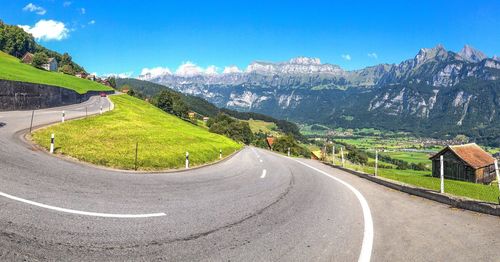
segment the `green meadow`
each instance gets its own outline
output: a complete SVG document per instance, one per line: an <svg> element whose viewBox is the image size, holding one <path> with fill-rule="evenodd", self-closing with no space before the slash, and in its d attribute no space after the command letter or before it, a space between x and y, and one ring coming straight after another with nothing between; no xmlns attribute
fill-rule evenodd
<svg viewBox="0 0 500 262"><path fill-rule="evenodd" d="M205 128L197 126L166 113L150 104L127 95L109 96L115 106L114 110L98 116L91 116L84 119L69 121L38 130L33 135L33 140L45 148L50 148L50 134L55 133L56 153L94 164L109 167L123 169L134 169L136 144L138 142L138 170L158 170L184 167L186 150L190 152L190 162L192 166L213 162L219 159L219 150L221 149L224 156L229 155L241 148L242 145L224 136L208 132Z"/></svg>
<svg viewBox="0 0 500 262"><path fill-rule="evenodd" d="M0 51L0 79L7 80L43 84L50 85L73 90L81 94L83 94L89 91L108 91L112 90L111 88L96 82L57 72L51 72L36 68L30 65L22 63L19 59Z"/></svg>
<svg viewBox="0 0 500 262"><path fill-rule="evenodd" d="M458 196L494 203L498 203L500 194L497 184L493 183L489 185L477 184L468 182L446 179L445 180L445 193ZM431 171L402 170L396 169L378 168L378 176L419 187L432 190L439 191L440 187L440 179L431 176ZM360 171L370 174L374 174L374 167L357 165L350 163L346 161L346 167L353 170ZM337 164L341 164L338 161Z"/></svg>

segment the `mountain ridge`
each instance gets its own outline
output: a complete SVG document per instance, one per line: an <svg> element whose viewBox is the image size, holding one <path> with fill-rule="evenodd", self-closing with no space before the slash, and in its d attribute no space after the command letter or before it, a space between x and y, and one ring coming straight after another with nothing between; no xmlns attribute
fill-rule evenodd
<svg viewBox="0 0 500 262"><path fill-rule="evenodd" d="M357 70L346 71L336 65L322 64L319 59L304 58L277 63L263 62L253 62L246 71L214 75L197 75L188 77L174 74L168 74L149 80L172 88L181 92L202 97L218 106L243 111L253 111L300 122L320 123L332 126L353 127L376 127L386 129L402 129L426 135L435 136L462 134L500 144L500 138L485 134L486 130L500 130L500 114L496 108L500 106L500 62L492 58L485 58L483 53L467 45L458 53L446 50L441 44L431 48L423 48L412 58L405 60L398 64L381 64Z"/></svg>

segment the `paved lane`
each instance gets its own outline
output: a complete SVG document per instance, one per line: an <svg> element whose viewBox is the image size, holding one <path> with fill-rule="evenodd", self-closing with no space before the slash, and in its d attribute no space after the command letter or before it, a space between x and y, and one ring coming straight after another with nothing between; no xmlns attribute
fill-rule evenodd
<svg viewBox="0 0 500 262"><path fill-rule="evenodd" d="M259 149L247 148L229 160L213 166L184 172L164 174L144 174L124 173L94 168L62 160L37 151L20 140L18 131L27 127L32 112L5 112L0 114L1 121L7 124L0 129L0 141L4 145L0 152L0 192L50 206L90 212L120 214L164 213L165 216L142 218L113 218L86 216L61 212L0 196L0 257L6 259L127 260L131 259L204 260L283 260L332 260L355 261L359 257L364 232L362 208L353 193L343 185L325 177L311 174L311 169L294 161ZM37 111L35 115L35 125L59 120L61 111L65 109L67 118L82 116L84 107L94 114L103 102L95 98L84 105Z"/></svg>
<svg viewBox="0 0 500 262"><path fill-rule="evenodd" d="M495 251L499 248L500 223L499 218L451 209L446 206L397 192L310 160L287 158L264 150L248 147L227 161L209 167L182 172L163 174L140 174L99 169L59 159L38 151L18 138L21 130L29 127L31 112L2 112L0 118L6 125L0 128L0 192L51 206L98 213L127 214L165 213L164 216L141 218L114 218L79 215L48 209L0 196L0 260L149 260L190 261L196 260L227 261L358 261L367 234L365 217L358 196L347 186L329 175L348 183L365 198L373 220L373 240L372 261L499 261ZM93 98L86 103L62 108L36 111L36 125L60 120L60 112L65 109L69 118L85 115L85 107L92 113L97 113L101 104L106 108L108 101Z"/></svg>

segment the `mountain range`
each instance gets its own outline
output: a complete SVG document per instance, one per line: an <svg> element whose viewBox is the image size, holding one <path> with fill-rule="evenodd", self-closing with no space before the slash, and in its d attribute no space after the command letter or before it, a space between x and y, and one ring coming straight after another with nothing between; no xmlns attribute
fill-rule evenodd
<svg viewBox="0 0 500 262"><path fill-rule="evenodd" d="M161 84L181 92L202 97L218 106L243 111L254 111L299 122L324 124L334 127L374 127L383 129L409 131L418 134L443 137L464 134L479 142L500 146L500 109L500 57L490 57L468 45L458 52L447 51L441 44L433 48L423 48L412 58L397 64L381 64L358 70L349 71L332 64L324 64L317 58L298 57L285 62L274 63L258 61L251 63L244 71L234 67L220 74L203 72L186 75L173 74L168 72L156 75L148 74L140 75L139 79Z"/></svg>

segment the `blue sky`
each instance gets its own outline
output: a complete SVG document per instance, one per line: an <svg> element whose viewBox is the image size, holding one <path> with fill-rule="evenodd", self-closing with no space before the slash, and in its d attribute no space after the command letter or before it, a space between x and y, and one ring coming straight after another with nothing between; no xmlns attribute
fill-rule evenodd
<svg viewBox="0 0 500 262"><path fill-rule="evenodd" d="M106 73L130 73L137 76L143 68L164 67L174 71L183 63L189 61L204 69L214 64L221 73L225 66L234 65L244 69L253 60L284 61L297 56L319 57L323 62L337 64L346 69L357 69L380 63L396 63L412 57L423 47L433 47L440 42L449 50L458 51L467 43L483 51L489 56L500 55L500 1L313 1L199 1L116 1L0 0L0 19L9 24L24 25L38 35L40 43L59 52L69 52L77 62L84 66L89 72ZM46 22L35 25L42 20Z"/></svg>

